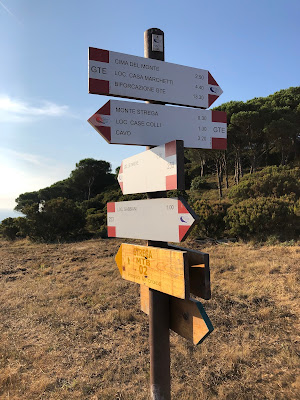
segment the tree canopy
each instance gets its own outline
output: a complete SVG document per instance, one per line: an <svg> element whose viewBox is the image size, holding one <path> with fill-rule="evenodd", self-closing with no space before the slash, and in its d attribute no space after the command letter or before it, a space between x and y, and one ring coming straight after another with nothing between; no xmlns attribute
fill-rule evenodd
<svg viewBox="0 0 300 400"><path fill-rule="evenodd" d="M16 200L17 205L15 208L16 211L20 211L26 215L28 207L34 204L42 205L46 202L52 199L61 198L71 199L78 202L89 200L108 187L115 183L115 175L111 173L111 166L109 162L101 160L96 160L91 158L87 158L76 163L76 167L67 179L57 182L50 186L37 191L21 194Z"/></svg>
<svg viewBox="0 0 300 400"><path fill-rule="evenodd" d="M193 234L217 237L227 234L248 239L257 235L262 238L275 234L281 237L296 237L300 231L300 185L299 159L300 151L300 86L279 91L267 97L255 98L246 102L238 101L230 101L214 109L227 112L228 132L228 150L185 149L185 172L186 192L181 193L199 215L199 223ZM123 196L109 162L90 158L86 158L78 162L68 178L36 191L23 193L16 199L17 205L15 209L23 213L25 217L5 219L0 226L0 232L9 239L27 236L35 240L63 240L81 236L106 235L106 202L144 198L145 194ZM175 192L169 192L167 196L176 196ZM200 197L207 192L206 198Z"/></svg>

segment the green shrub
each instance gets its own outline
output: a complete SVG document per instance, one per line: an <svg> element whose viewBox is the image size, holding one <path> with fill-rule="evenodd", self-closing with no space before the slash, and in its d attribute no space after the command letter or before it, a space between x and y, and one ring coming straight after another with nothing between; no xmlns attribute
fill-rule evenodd
<svg viewBox="0 0 300 400"><path fill-rule="evenodd" d="M27 223L26 227L28 236L33 240L40 241L55 241L72 239L83 233L85 222L85 217L83 212L71 199L57 198L44 202L43 206L39 208L31 206L31 208L26 210L27 216Z"/></svg>
<svg viewBox="0 0 300 400"><path fill-rule="evenodd" d="M100 212L94 209L90 209L87 211L86 220L86 228L89 232L97 235L103 237L104 232L106 228L106 215L102 212Z"/></svg>
<svg viewBox="0 0 300 400"><path fill-rule="evenodd" d="M25 237L27 236L27 222L26 218L22 217L14 218L9 217L9 218L4 219L0 225L0 232L3 237L4 238L10 240L15 240L16 238Z"/></svg>
<svg viewBox="0 0 300 400"><path fill-rule="evenodd" d="M193 204L193 208L199 218L195 229L194 230L194 235L201 236L216 238L221 237L224 235L225 228L226 226L224 218L226 214L226 211L229 205L225 203L215 202L209 202L205 200L198 200Z"/></svg>
<svg viewBox="0 0 300 400"><path fill-rule="evenodd" d="M232 205L232 206L228 208L225 220L229 228L230 235L231 234L244 239L254 238L264 240L271 235L281 239L285 239L295 237L299 232L299 216L295 215L294 203L284 198L262 197L251 198Z"/></svg>
<svg viewBox="0 0 300 400"><path fill-rule="evenodd" d="M184 190L171 190L167 191L167 197L170 198L184 198L188 203L189 201L189 197L188 193Z"/></svg>
<svg viewBox="0 0 300 400"><path fill-rule="evenodd" d="M12 218L10 217L3 220L0 226L0 232L1 234L5 239L12 240L16 239L18 231L19 231L19 227L16 221L17 218Z"/></svg>
<svg viewBox="0 0 300 400"><path fill-rule="evenodd" d="M249 198L264 197L274 197L278 198L287 195L296 198L300 198L300 187L299 183L300 179L300 168L296 168L292 169L287 166L271 167L267 167L260 171L253 174L244 175L239 184L231 189L228 194L230 198L236 201L245 200Z"/></svg>
<svg viewBox="0 0 300 400"><path fill-rule="evenodd" d="M197 190L206 189L208 188L208 186L207 182L205 178L200 176L198 176L194 178L191 183L190 190L193 191Z"/></svg>

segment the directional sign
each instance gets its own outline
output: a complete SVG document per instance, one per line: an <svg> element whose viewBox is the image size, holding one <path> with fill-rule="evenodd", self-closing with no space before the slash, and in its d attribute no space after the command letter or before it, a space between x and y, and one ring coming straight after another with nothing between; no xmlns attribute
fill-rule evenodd
<svg viewBox="0 0 300 400"><path fill-rule="evenodd" d="M89 47L89 93L145 100L150 100L179 105L183 105L202 108L207 108L222 94L222 90L208 70L193 68L152 59L135 56Z"/></svg>
<svg viewBox="0 0 300 400"><path fill-rule="evenodd" d="M191 108L176 107L115 100L110 100L91 117L88 121L107 142L112 144L149 145L158 146L173 140L184 140L184 147L189 148L218 149L226 149L227 145L227 134L226 113L221 111L195 109Z"/></svg>
<svg viewBox="0 0 300 400"><path fill-rule="evenodd" d="M119 249L115 259L122 278L134 282L138 283L167 294L184 299L189 297L189 289L188 268L186 260L186 252L165 249L156 247L146 246L141 246L129 244L122 244Z"/></svg>
<svg viewBox="0 0 300 400"><path fill-rule="evenodd" d="M190 207L187 204L184 199L170 198L160 198L158 199L152 199L107 203L107 229L109 237L116 237L173 242L179 242L185 239L193 226L197 217Z"/></svg>
<svg viewBox="0 0 300 400"><path fill-rule="evenodd" d="M201 303L193 299L188 299L184 300L170 296L169 298L170 312L170 328L175 332L181 336L192 342L196 345L202 343L205 338L212 332L214 328ZM140 286L141 300L141 310L147 314L149 314L149 288L143 285Z"/></svg>
<svg viewBox="0 0 300 400"><path fill-rule="evenodd" d="M118 181L123 194L128 194L152 192L158 191L175 190L175 189L184 190L184 149L182 141L173 141L164 145L156 147L126 159L122 161L118 177Z"/></svg>
<svg viewBox="0 0 300 400"><path fill-rule="evenodd" d="M168 245L169 250L170 249L183 251L187 253L187 258L189 269L190 293L194 295L202 298L208 301L211 297L210 275L209 260L209 254L197 250L193 250L173 245Z"/></svg>

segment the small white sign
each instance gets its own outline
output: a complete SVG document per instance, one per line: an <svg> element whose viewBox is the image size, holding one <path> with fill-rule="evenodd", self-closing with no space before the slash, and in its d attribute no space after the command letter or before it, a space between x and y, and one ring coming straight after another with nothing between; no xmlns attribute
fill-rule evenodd
<svg viewBox="0 0 300 400"><path fill-rule="evenodd" d="M162 52L164 51L163 44L163 35L152 34L152 51Z"/></svg>
<svg viewBox="0 0 300 400"><path fill-rule="evenodd" d="M164 145L156 147L123 160L120 169L118 176L118 181L123 194L129 194L173 190L184 190L184 150L182 142L173 141Z"/></svg>
<svg viewBox="0 0 300 400"><path fill-rule="evenodd" d="M155 199L115 202L107 203L107 224L109 237L116 237L138 239L174 242L180 242L186 238L195 221L196 217L194 213L183 199L169 198L163 198L159 199Z"/></svg>

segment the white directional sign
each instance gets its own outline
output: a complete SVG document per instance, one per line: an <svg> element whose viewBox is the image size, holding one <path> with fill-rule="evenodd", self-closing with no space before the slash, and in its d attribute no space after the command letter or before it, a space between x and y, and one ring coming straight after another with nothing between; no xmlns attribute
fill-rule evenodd
<svg viewBox="0 0 300 400"><path fill-rule="evenodd" d="M196 216L195 214L183 199L169 198L160 198L158 199L138 200L134 201L116 202L107 203L107 228L109 237L117 237L139 239L162 241L179 242L185 239L195 222Z"/></svg>
<svg viewBox="0 0 300 400"><path fill-rule="evenodd" d="M91 117L88 121L104 139L113 144L147 145L158 146L173 140L184 140L184 147L189 148L218 149L221 150L227 148L227 134L226 113L221 111L207 110L159 105L115 100L110 100Z"/></svg>
<svg viewBox="0 0 300 400"><path fill-rule="evenodd" d="M123 194L145 193L150 192L172 190L184 190L184 150L182 141L172 141L164 145L153 148L136 155L123 160L118 175L118 181Z"/></svg>
<svg viewBox="0 0 300 400"><path fill-rule="evenodd" d="M179 105L183 105L202 108L207 108L222 94L222 90L212 76L209 71L165 62L157 60L129 55L90 47L89 50L89 93L145 100L150 100Z"/></svg>

